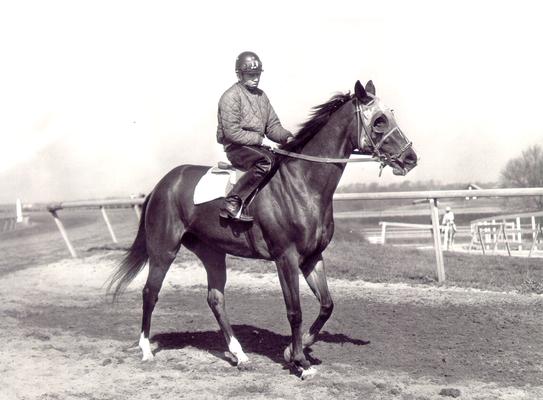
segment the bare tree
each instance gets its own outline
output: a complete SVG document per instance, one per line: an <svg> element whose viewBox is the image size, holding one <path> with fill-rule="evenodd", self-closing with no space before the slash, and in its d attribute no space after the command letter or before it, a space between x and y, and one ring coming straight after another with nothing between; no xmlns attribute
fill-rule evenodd
<svg viewBox="0 0 543 400"><path fill-rule="evenodd" d="M501 172L500 182L505 187L543 187L543 148L539 145L533 145L524 150L521 155L508 161L505 167ZM528 204L534 205L539 208L543 208L543 196L534 197L529 198Z"/></svg>

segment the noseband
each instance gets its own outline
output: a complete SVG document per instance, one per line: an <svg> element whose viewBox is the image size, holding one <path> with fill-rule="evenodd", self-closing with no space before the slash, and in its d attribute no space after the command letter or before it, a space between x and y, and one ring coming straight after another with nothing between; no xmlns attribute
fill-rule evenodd
<svg viewBox="0 0 543 400"><path fill-rule="evenodd" d="M380 168L380 175L384 167L392 163L401 161L401 158L406 151L412 147L412 142L408 140L398 126L393 127L382 135L384 136L376 144L371 135L371 131L373 131L373 127L368 127L364 121L363 112L363 105L359 100L355 99L355 110L357 125L357 139L358 151L355 153L361 153L366 140L372 152L373 158L378 159L381 165ZM389 137L396 132L403 138L405 143L396 154L389 155L381 151L382 146ZM371 100L367 105L371 105L375 100Z"/></svg>

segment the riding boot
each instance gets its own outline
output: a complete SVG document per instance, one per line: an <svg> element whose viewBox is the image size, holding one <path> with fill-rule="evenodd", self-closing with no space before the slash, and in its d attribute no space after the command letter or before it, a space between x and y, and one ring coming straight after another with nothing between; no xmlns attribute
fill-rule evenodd
<svg viewBox="0 0 543 400"><path fill-rule="evenodd" d="M229 218L244 222L249 222L253 221L253 217L246 215L242 209L242 202L240 197L236 195L232 195L225 198L223 206L220 211L219 215L224 218Z"/></svg>

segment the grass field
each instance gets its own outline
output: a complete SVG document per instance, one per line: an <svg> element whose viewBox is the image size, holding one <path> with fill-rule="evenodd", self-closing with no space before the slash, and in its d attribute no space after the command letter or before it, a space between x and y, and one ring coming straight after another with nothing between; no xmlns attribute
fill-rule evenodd
<svg viewBox="0 0 543 400"><path fill-rule="evenodd" d="M543 293L543 266L541 259L444 252L444 257L447 279L446 283L437 283L435 277L435 260L433 251L409 248L369 244L364 237L364 230L376 226L376 220L356 219L336 219L334 238L324 255L328 276L343 279L445 286L455 286L500 291L511 291ZM0 234L0 249L4 255L0 262L0 275L36 264L56 261L70 256L49 213L36 213L31 216L32 227ZM105 225L97 210L64 211L60 213L72 242L79 254L84 255L98 252L102 249L126 249L134 238L137 228L137 219L132 209L116 209L108 212L120 244L113 246ZM229 257L229 268L253 272L275 271L274 263L257 260L246 260L235 257ZM189 251L181 251L178 257L179 261L195 261L195 257ZM408 216L405 221L412 222L413 218Z"/></svg>

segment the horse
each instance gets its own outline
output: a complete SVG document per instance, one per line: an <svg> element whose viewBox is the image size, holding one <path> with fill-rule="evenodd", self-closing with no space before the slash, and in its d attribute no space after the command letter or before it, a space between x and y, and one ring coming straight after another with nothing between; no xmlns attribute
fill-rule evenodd
<svg viewBox="0 0 543 400"><path fill-rule="evenodd" d="M318 334L331 315L334 306L327 282L322 254L331 240L334 232L333 207L333 195L351 154L370 154L383 165L391 166L395 175L404 175L417 165L417 156L410 142L400 129L391 109L384 107L376 96L374 82L368 81L365 87L357 80L353 93L338 93L327 102L313 108L309 120L303 124L292 142L278 147L285 155L278 155L279 160L266 183L247 206L246 212L254 217L252 224L219 217L222 198L197 205L192 204L195 185L210 167L195 165L181 165L173 169L162 178L143 202L139 228L133 243L111 277L107 290L116 299L148 262L148 276L142 292L143 308L139 346L143 354L142 361L153 359L149 338L152 314L164 279L181 246L193 252L201 261L207 272L208 288L207 301L224 335L228 348L239 368L248 367L249 360L235 336L225 309L226 254L247 258L275 261L291 331L291 342L284 351L284 359L303 379L316 373L302 350L314 344ZM299 275L300 271L320 304L320 312L306 333L302 333L302 315L299 290Z"/></svg>

